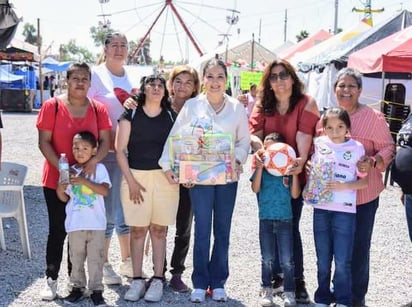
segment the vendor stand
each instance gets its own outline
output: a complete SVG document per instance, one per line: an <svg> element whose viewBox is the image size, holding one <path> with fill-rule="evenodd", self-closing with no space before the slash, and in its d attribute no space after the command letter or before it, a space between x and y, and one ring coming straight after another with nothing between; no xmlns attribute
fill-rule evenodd
<svg viewBox="0 0 412 307"><path fill-rule="evenodd" d="M33 107L33 103L35 99L36 91L36 86L34 69L31 63L39 61L39 56L37 52L37 47L22 41L13 38L11 42L6 49L0 50L0 62L7 68L7 72L11 75L18 75L24 77L19 80L7 80L0 81L0 108L4 111L16 111L31 112Z"/></svg>

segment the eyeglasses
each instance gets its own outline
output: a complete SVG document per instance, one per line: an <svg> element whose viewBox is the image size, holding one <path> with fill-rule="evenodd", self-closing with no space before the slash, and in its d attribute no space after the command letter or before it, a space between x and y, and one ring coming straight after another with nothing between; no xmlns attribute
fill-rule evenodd
<svg viewBox="0 0 412 307"><path fill-rule="evenodd" d="M279 78L281 80L286 80L288 79L290 75L288 71L284 70L285 71L282 71L278 74L274 73L269 76L270 83L271 82L277 82Z"/></svg>

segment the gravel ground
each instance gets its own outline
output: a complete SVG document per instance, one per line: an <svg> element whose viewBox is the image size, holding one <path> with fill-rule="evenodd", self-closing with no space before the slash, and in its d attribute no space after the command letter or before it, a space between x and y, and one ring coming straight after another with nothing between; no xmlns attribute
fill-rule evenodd
<svg viewBox="0 0 412 307"><path fill-rule="evenodd" d="M26 180L25 193L26 207L30 236L32 259L28 260L22 254L16 223L12 218L4 220L7 251L0 251L0 306L64 306L63 300L59 299L49 303L41 301L39 294L44 284L45 250L48 227L46 208L41 187L42 156L37 146L37 131L35 127L36 113L29 114L15 113L3 113L3 160L22 163L29 166L29 172ZM412 245L408 238L404 210L399 200L400 192L398 187L389 186L381 195L381 204L377 214L371 253L371 279L366 304L371 307L412 305L412 270L411 259ZM248 180L249 174L247 165L239 186L238 197L233 220L230 253L230 276L226 287L230 298L227 303L215 303L209 298L202 306L257 306L260 276L257 209L255 197L250 189ZM303 238L305 262L305 272L308 289L312 297L316 286L316 267L312 229L312 208L305 205L302 216L301 229ZM125 278L122 286L105 287L104 295L108 304L112 306L141 306L150 305L142 301L131 304L122 299L129 283ZM189 294L174 293L170 288L166 287L162 302L150 306L189 306ZM68 281L65 268L65 258L59 282L58 295L63 296L67 294L66 285ZM115 269L119 264L119 251L117 240L113 240L110 257ZM182 278L191 286L190 275L192 267L192 256L190 252L187 261L187 270ZM78 306L92 306L91 300L86 299ZM168 238L168 253L171 253L172 234ZM145 271L150 272L149 258L145 260ZM275 306L282 306L282 301L276 297ZM172 226L169 233L175 233Z"/></svg>

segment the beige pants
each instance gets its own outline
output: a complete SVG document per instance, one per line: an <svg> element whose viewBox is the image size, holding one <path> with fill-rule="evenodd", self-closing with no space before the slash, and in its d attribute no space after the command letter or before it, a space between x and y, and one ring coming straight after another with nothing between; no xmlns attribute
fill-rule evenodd
<svg viewBox="0 0 412 307"><path fill-rule="evenodd" d="M121 185L121 199L123 207L125 220L126 225L130 226L145 227L150 225L151 223L163 226L173 225L175 223L179 199L179 185L175 184L170 184L167 179L162 170L136 170L132 169L131 171L134 177L146 190L143 194L144 201L138 205L129 199L129 190L127 182L123 179Z"/></svg>
<svg viewBox="0 0 412 307"><path fill-rule="evenodd" d="M88 284L88 289L93 291L96 290L103 290L104 288L102 283L104 258L105 234L105 230L85 230L83 231L76 231L68 233L70 259L72 263L72 271L70 277L70 282L73 287L81 288L85 288L87 283L85 272L85 262L87 258L88 275L89 279Z"/></svg>

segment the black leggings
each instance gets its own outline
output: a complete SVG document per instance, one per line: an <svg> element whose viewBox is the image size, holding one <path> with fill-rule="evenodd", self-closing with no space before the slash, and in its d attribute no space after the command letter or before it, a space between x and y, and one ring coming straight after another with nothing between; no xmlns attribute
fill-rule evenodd
<svg viewBox="0 0 412 307"><path fill-rule="evenodd" d="M49 230L46 253L46 274L47 278L50 277L54 280L58 279L58 274L60 269L63 253L63 247L66 236L65 223L66 214L65 212L66 204L58 199L56 190L45 187L43 189L48 212L49 226ZM69 257L69 253L67 253L68 257L68 274L70 277L71 269L71 263Z"/></svg>

